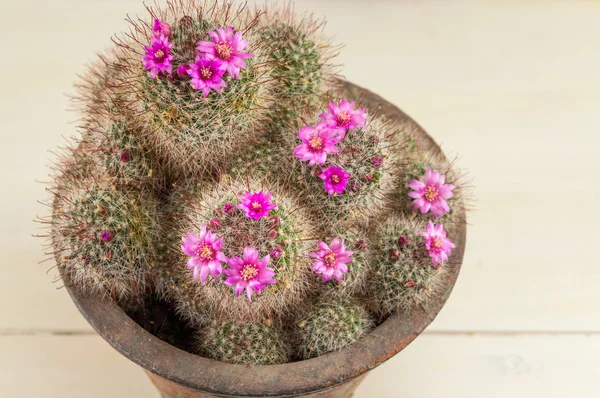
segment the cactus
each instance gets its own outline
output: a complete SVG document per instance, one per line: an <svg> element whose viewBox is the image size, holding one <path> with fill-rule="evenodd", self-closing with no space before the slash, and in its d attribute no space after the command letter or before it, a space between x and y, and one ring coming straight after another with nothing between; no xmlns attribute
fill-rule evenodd
<svg viewBox="0 0 600 398"><path fill-rule="evenodd" d="M419 232L426 230L425 221L422 217L412 216L396 216L390 218L382 227L374 242L372 251L373 271L374 276L371 280L370 288L374 293L375 306L382 315L386 315L396 309L410 310L417 304L422 304L436 288L444 268L434 268L423 244L423 237L419 236Z"/></svg>
<svg viewBox="0 0 600 398"><path fill-rule="evenodd" d="M74 167L57 180L56 196L54 204L55 208L52 220L52 236L58 266L64 270L69 282L83 289L126 299L143 293L146 289L151 268L154 261L157 204L151 197L141 195L137 190L116 187L112 178L105 174L93 174L94 169L89 170L81 164L81 167Z"/></svg>
<svg viewBox="0 0 600 398"><path fill-rule="evenodd" d="M322 36L322 21L294 16L290 8L257 10L219 0L168 0L165 8L149 8L150 18L131 21L130 33L113 39L114 46L101 55L78 84L74 102L80 113L79 135L59 163L51 188L53 214L48 222L59 269L68 283L90 292L112 296L137 315L146 313L139 308L158 299L199 335L195 349L202 355L232 363L273 364L289 361L293 351L303 360L351 344L376 325L370 314L382 317L421 304L437 286L453 245L441 225L426 222L464 222L460 208L465 195L460 174L440 154L427 152L410 125L401 125L378 114L378 108L363 108L359 98L346 98L339 87L332 61L337 48Z"/></svg>
<svg viewBox="0 0 600 398"><path fill-rule="evenodd" d="M362 307L351 302L326 301L312 308L307 315L296 323L296 332L299 339L298 354L301 359L308 359L328 352L335 351L355 342L375 325L373 320L367 311Z"/></svg>
<svg viewBox="0 0 600 398"><path fill-rule="evenodd" d="M197 232L202 224L223 238L224 244L222 250L227 257L240 256L247 245L257 249L261 256L270 255L271 259L270 266L275 270L277 283L267 288L251 302L239 299L231 289L216 279L209 280L206 285L195 283L184 292L173 292L172 297L181 309L192 307L205 309L194 313L201 318L206 311L214 317L238 317L255 319L261 316L280 317L292 306L301 306L312 290L307 284L310 275L310 265L307 260L308 240L315 231L310 216L305 214L294 198L286 195L285 187L249 180L240 176L236 178L229 177L210 188L197 183L189 187L184 187L174 193L173 206L175 225L172 231L174 240L191 231ZM255 192L261 189L271 192L277 203L277 207L269 216L256 220L246 217L243 211L235 207L244 191ZM174 267L168 269L169 277L179 281L191 280L192 272L183 266L189 258L175 245L171 262ZM179 290L180 282L172 284Z"/></svg>
<svg viewBox="0 0 600 398"><path fill-rule="evenodd" d="M209 358L226 362L237 364L271 365L289 362L290 349L279 330L268 323L262 322L251 322L227 321L225 322L214 322L199 334L195 347L197 352Z"/></svg>

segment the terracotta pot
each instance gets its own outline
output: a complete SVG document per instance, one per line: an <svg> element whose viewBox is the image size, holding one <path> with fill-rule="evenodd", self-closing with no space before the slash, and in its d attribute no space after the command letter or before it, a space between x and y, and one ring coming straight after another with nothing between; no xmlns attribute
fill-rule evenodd
<svg viewBox="0 0 600 398"><path fill-rule="evenodd" d="M83 294L72 288L67 288L76 306L95 330L119 352L145 369L154 384L165 398L236 397L350 397L367 372L395 355L416 338L433 320L448 298L458 275L462 261L466 239L466 226L461 224L449 227L451 235L457 246L443 276L443 287L426 309L419 307L409 314L401 313L394 314L358 342L336 352L329 353L313 359L273 366L250 366L229 364L204 358L181 350L159 339L146 331L135 322L113 301ZM417 144L426 149L440 149L425 132L404 113L378 96L350 83L344 83L347 88L346 96L355 99L360 98L367 103L372 114L377 108L379 113L403 123L410 122L420 133L421 138Z"/></svg>

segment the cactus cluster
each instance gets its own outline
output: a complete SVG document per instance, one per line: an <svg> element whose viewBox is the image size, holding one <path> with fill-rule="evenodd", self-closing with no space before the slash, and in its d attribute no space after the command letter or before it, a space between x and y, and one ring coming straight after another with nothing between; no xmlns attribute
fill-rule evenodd
<svg viewBox="0 0 600 398"><path fill-rule="evenodd" d="M440 223L462 222L460 176L441 155L424 151L408 127L378 115L378 109L362 107L359 98L345 98L331 63L336 50L322 34L323 23L308 17L300 18L288 9L255 9L221 0L176 0L161 9L149 8L149 18L132 21L128 34L113 38L114 47L98 58L79 85L75 101L81 113L80 135L60 160L51 186L53 214L48 221L55 259L66 283L79 289L139 303L150 295L168 303L196 334L194 348L199 355L232 363L264 365L311 358L355 342L393 311L408 311L424 302L439 284L444 265L451 263L452 240Z"/></svg>

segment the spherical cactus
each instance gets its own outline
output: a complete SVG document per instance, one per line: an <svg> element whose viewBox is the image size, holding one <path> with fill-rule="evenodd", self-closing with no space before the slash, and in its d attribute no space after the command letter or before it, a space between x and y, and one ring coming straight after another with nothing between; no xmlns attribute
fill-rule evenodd
<svg viewBox="0 0 600 398"><path fill-rule="evenodd" d="M183 283L190 288L182 290L178 287L171 294L176 303L183 308L204 308L196 312L201 318L206 311L214 318L221 316L257 318L261 316L278 317L302 304L312 289L306 285L310 277L310 267L306 253L315 227L311 217L286 190L285 186L253 179L249 176L226 177L217 183L195 184L182 188L174 194L172 217L174 221L172 255L165 270L178 286ZM245 269L240 270L240 275L229 275L221 270L232 266L232 257L247 261L249 250L254 252L254 266L250 268L256 272L256 267L272 270L272 275L262 278L263 271L256 275L244 274ZM200 252L181 250L181 237ZM253 289L251 284L245 285L246 280L255 282L260 287ZM210 246L204 245L204 241L223 242ZM243 295L248 296L248 300L238 297ZM264 259L265 264L258 265Z"/></svg>
<svg viewBox="0 0 600 398"><path fill-rule="evenodd" d="M291 125L297 128L302 112L315 109L321 103L326 91L337 86L336 73L331 63L336 50L323 35L323 21L316 20L308 16L299 19L290 7L282 9L272 9L266 11L266 16L261 21L261 36L264 41L269 44L268 57L269 64L273 66L272 74L277 82L273 90L277 101L270 116L269 129L276 137L286 125Z"/></svg>
<svg viewBox="0 0 600 398"><path fill-rule="evenodd" d="M307 315L296 323L296 333L299 339L298 348L298 354L301 359L308 359L328 352L335 351L355 342L374 326L374 321L367 311L359 305L345 301L327 301L316 306L309 311Z"/></svg>
<svg viewBox="0 0 600 398"><path fill-rule="evenodd" d="M271 365L289 362L290 349L281 332L269 322L215 321L198 335L196 346L196 352L209 358L226 362L237 364Z"/></svg>
<svg viewBox="0 0 600 398"><path fill-rule="evenodd" d="M373 276L370 281L369 289L374 293L375 306L381 314L385 315L396 309L411 310L415 305L424 303L440 281L440 275L443 270L440 265L433 262L428 251L426 238L421 235L427 230L426 221L420 217L412 215L390 217L381 228L373 243L372 259L373 265Z"/></svg>
<svg viewBox="0 0 600 398"><path fill-rule="evenodd" d="M53 219L52 241L58 264L68 278L68 282L84 289L119 298L125 298L141 294L146 288L149 274L155 260L156 214L156 202L150 197L140 195L139 191L114 185L114 179L105 174L90 174L93 170L87 170L86 164L74 164L57 182Z"/></svg>

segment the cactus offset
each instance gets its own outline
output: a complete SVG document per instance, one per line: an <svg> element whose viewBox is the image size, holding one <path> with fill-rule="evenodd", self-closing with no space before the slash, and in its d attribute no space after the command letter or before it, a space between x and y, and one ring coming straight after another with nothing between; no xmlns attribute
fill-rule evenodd
<svg viewBox="0 0 600 398"><path fill-rule="evenodd" d="M196 351L209 358L226 362L237 364L271 365L283 363L289 361L290 350L281 333L276 327L264 322L251 322L228 321L224 322L214 322L204 330L197 338Z"/></svg>
<svg viewBox="0 0 600 398"><path fill-rule="evenodd" d="M374 326L374 321L364 308L351 302L326 301L311 309L308 314L296 323L296 332L299 339L298 354L302 359L308 359L329 352L338 350L356 341Z"/></svg>

